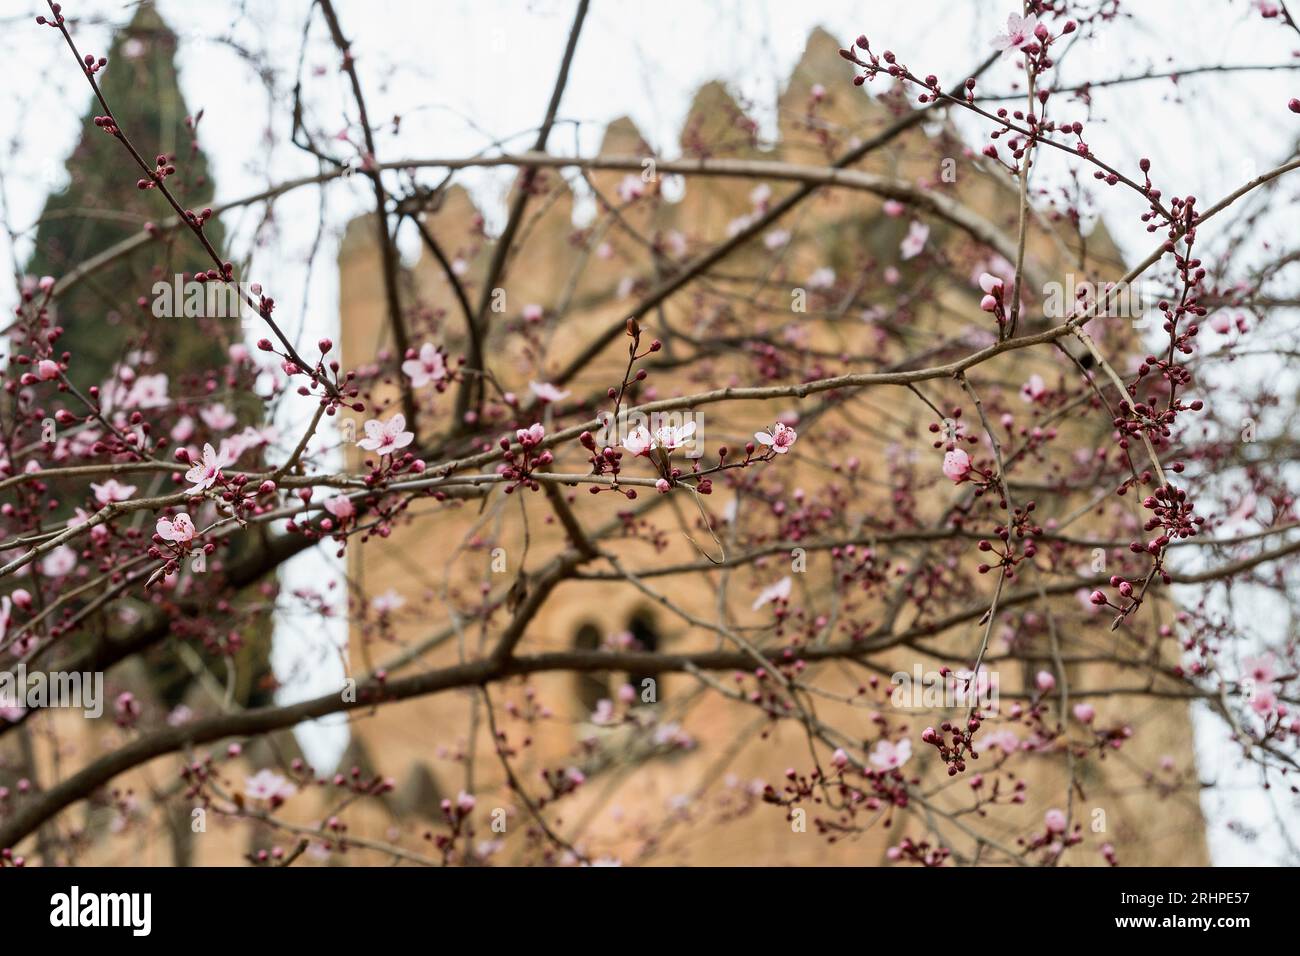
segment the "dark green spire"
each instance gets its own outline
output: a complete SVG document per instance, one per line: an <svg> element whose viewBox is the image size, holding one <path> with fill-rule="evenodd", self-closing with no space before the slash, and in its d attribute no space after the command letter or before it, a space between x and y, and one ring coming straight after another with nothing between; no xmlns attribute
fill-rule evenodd
<svg viewBox="0 0 1300 956"><path fill-rule="evenodd" d="M159 361L159 369L176 375L222 361L212 331L195 319L157 319L135 301L141 296L152 298L152 283L212 266L193 237L177 231L167 243L150 243L82 282L57 303L57 317L67 332L60 344L75 356L70 375L82 387L102 383L114 362L146 340ZM81 139L66 163L70 179L65 189L48 197L37 231L34 253L26 269L30 275L61 275L84 260L141 231L145 222L165 220L172 212L157 190L141 191L136 185L142 174L120 142L92 124L102 109L91 96ZM188 110L178 85L174 63L178 39L147 1L113 40L106 67L95 76L123 131L147 162L162 154L176 157L177 173L165 181L184 208L202 208L214 193L207 162L187 124ZM216 249L222 250L224 235L215 218L204 229Z"/></svg>

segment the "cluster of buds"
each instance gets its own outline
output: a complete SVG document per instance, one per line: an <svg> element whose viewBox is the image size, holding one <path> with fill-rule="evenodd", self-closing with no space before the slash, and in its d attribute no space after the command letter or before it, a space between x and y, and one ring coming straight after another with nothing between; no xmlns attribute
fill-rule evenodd
<svg viewBox="0 0 1300 956"><path fill-rule="evenodd" d="M980 306L982 310L994 315L1000 332L1004 329L1009 321L1009 317L1005 304L1004 280L990 273L986 272L979 277L979 283L984 294L981 300Z"/></svg>
<svg viewBox="0 0 1300 956"><path fill-rule="evenodd" d="M500 440L504 461L497 469L497 473L503 476L509 482L504 489L506 494L512 493L518 486L523 485L533 491L540 490L540 484L531 477L532 472L549 465L555 458L548 449L534 455L533 450L540 446L545 438L545 429L541 423L536 423L528 428L516 430L516 439L520 447L515 451L508 436L503 436Z"/></svg>
<svg viewBox="0 0 1300 956"><path fill-rule="evenodd" d="M590 454L589 461L592 467L592 475L610 475L617 480L621 467L622 451L608 446L601 448L590 431L583 431L579 437L579 442ZM624 495L627 499L632 500L637 497L637 492L631 488L621 488L616 485L608 486L593 484L589 487L590 494L597 494L604 490L610 490Z"/></svg>
<svg viewBox="0 0 1300 956"><path fill-rule="evenodd" d="M194 210L185 210L184 215L185 220L193 227L200 230L213 215L213 211L210 207L206 207L196 213Z"/></svg>
<svg viewBox="0 0 1300 956"><path fill-rule="evenodd" d="M146 178L142 178L137 181L137 189L146 190L154 188L166 178L176 173L176 167L168 156L160 154L156 156L155 167Z"/></svg>
<svg viewBox="0 0 1300 956"><path fill-rule="evenodd" d="M937 730L933 727L925 728L921 736L922 742L932 745L938 750L941 758L948 766L948 776L954 776L966 770L966 756L975 761L980 756L973 748L973 739L981 724L980 714L973 712L962 727L950 721L944 721Z"/></svg>
<svg viewBox="0 0 1300 956"><path fill-rule="evenodd" d="M853 82L855 86L861 86L883 72L895 78L907 77L908 72L906 67L898 64L895 54L888 50L879 55L871 51L869 40L865 35L859 35L851 48L839 50L839 55L844 59L862 68L863 72L854 77ZM862 59L858 49L864 52L866 59Z"/></svg>
<svg viewBox="0 0 1300 956"><path fill-rule="evenodd" d="M108 63L107 58L103 57L96 58L91 54L86 54L83 58L83 64L85 72L88 76L92 76L100 71Z"/></svg>
<svg viewBox="0 0 1300 956"><path fill-rule="evenodd" d="M549 796L544 796L538 799L539 807L554 800L574 792L586 781L585 775L576 765L565 768L544 768L539 771L539 777L549 789Z"/></svg>
<svg viewBox="0 0 1300 956"><path fill-rule="evenodd" d="M1058 809L1049 809L1045 815L1042 833L1036 833L1027 841L1023 838L1018 838L1017 843L1031 850L1047 848L1049 860L1058 857L1066 849L1082 842L1082 826L1077 822L1070 828L1066 814Z"/></svg>
<svg viewBox="0 0 1300 956"><path fill-rule="evenodd" d="M53 15L53 20L42 15L38 15L35 20L38 25L47 26L57 29L65 23L65 19L61 13L61 4L57 3L50 4Z"/></svg>
<svg viewBox="0 0 1300 956"><path fill-rule="evenodd" d="M120 131L116 124L115 120L109 115L95 116L93 121L94 125L110 135L117 136Z"/></svg>
<svg viewBox="0 0 1300 956"><path fill-rule="evenodd" d="M1152 554L1158 553L1175 537L1185 539L1196 535L1205 521L1204 517L1193 515L1195 504L1189 499L1186 491L1172 486L1157 489L1143 501L1143 507L1153 512L1153 516L1144 524L1144 530L1149 532L1163 527L1163 534L1144 545L1139 542L1131 542L1130 549L1134 554L1144 550Z"/></svg>
<svg viewBox="0 0 1300 956"><path fill-rule="evenodd" d="M911 838L905 837L898 844L889 848L886 852L887 858L894 862L913 862L929 868L941 867L949 859L951 852L948 848L936 845L932 846L928 841L914 842Z"/></svg>
<svg viewBox="0 0 1300 956"><path fill-rule="evenodd" d="M1023 508L1015 507L1011 527L999 525L995 529L995 534L1000 541L1000 545L987 540L978 541L979 552L995 554L999 559L996 565L981 563L977 569L980 574L986 574L994 567L1005 567L1007 581L1015 580L1015 568L1021 561L1032 558L1038 553L1034 536L1042 534L1042 528L1033 523L1031 515L1037 505L1031 500ZM1019 552L1012 540L1013 534L1017 542L1024 542Z"/></svg>
<svg viewBox="0 0 1300 956"><path fill-rule="evenodd" d="M766 803L787 808L787 820L794 820L794 810L802 803L824 804L839 814L833 818L815 817L813 821L818 833L834 844L842 834L855 832L878 822L887 829L892 823L893 811L906 809L911 801L907 786L919 783L917 779L908 780L899 768L862 767L852 761L844 749L837 749L831 757L831 773L827 774L815 767L807 776L790 767L784 772L785 784L780 792L771 783L764 787L761 798ZM832 797L821 796L829 788Z"/></svg>
<svg viewBox="0 0 1300 956"><path fill-rule="evenodd" d="M1144 183L1141 190L1151 202L1151 207L1149 211L1142 214L1141 221L1147 223L1146 229L1147 233L1154 233L1158 228L1156 220L1169 218L1162 213L1158 204L1162 194L1159 189L1154 188L1149 174L1151 167L1151 160L1144 157L1139 160L1139 167L1144 177Z"/></svg>

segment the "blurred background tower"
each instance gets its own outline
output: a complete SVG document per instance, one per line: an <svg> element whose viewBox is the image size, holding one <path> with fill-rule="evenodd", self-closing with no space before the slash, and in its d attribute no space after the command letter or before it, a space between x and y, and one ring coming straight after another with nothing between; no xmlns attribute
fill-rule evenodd
<svg viewBox="0 0 1300 956"><path fill-rule="evenodd" d="M59 299L57 317L67 331L62 343L78 357L69 374L82 387L100 384L147 332L160 367L174 380L186 368L208 368L221 361L221 352L196 323L157 317L137 304L139 296L149 296L153 282L211 266L191 237L173 233L161 246L150 242L92 275ZM166 183L184 206L199 208L214 194L206 157L198 147L194 126L177 82L174 58L178 39L149 2L144 2L110 45L109 64L96 78L122 126L147 161L160 154L175 158L177 171ZM81 139L67 160L68 183L48 198L40 219L28 275L59 275L139 232L146 223L171 214L156 191L137 189L138 172L125 162L123 146L92 123L101 110L97 101L89 100ZM225 231L215 219L204 229L215 248L222 249Z"/></svg>
<svg viewBox="0 0 1300 956"><path fill-rule="evenodd" d="M204 395L207 377L226 363L225 344L241 336L234 317L214 317L154 316L152 286L213 266L190 233L176 229L121 256L85 278L57 300L52 314L65 331L58 348L74 355L68 375L81 390L101 385L126 367L138 374L166 374L169 397ZM184 208L208 206L216 190L196 134L203 113L192 116L179 87L175 59L179 39L148 0L143 0L110 45L107 67L95 76L120 125L147 162L165 154L178 170L166 184ZM139 233L148 222L162 222L173 214L159 192L137 188L140 173L120 143L92 123L103 110L88 94L81 138L66 161L67 184L48 198L38 222L33 253L25 268L30 281L47 274L56 278ZM95 737L111 723L111 697L125 688L164 712L202 696L201 683L224 688L232 673L218 654L206 650L195 633L176 631L144 655L142 668L126 667L105 675L110 712L101 723L88 723L84 747L96 748ZM275 681L269 663L272 632L271 601L253 585L221 623L225 640L237 632L240 646L233 653L233 703L246 707L271 704ZM46 776L25 728L5 739L0 758L0 785L10 786L22 776ZM179 805L166 822L172 852L150 857L149 862L185 865L194 861L194 842L187 808ZM105 836L116 811L102 801L91 801L76 825L84 845ZM61 507L50 515L51 525L67 519L89 494L88 482L66 479L52 484ZM243 424L259 424L262 406L255 396L237 392L225 401ZM217 251L225 247L225 230L215 217L205 225L205 234ZM230 561L249 551L253 543L238 535L226 557ZM111 853L102 862L141 862L140 857L117 857ZM73 652L96 638L78 635ZM282 746L294 746L287 734Z"/></svg>

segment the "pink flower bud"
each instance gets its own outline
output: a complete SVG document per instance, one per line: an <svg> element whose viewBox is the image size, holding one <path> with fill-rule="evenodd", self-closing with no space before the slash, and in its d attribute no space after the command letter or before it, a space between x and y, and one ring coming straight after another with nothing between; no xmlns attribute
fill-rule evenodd
<svg viewBox="0 0 1300 956"><path fill-rule="evenodd" d="M1092 705L1084 703L1074 705L1073 712L1075 718L1084 724L1091 724L1095 717L1095 710Z"/></svg>
<svg viewBox="0 0 1300 956"><path fill-rule="evenodd" d="M1056 685L1056 679L1050 672L1044 671L1039 671L1035 678L1035 683L1039 690L1044 692L1048 692L1054 689Z"/></svg>

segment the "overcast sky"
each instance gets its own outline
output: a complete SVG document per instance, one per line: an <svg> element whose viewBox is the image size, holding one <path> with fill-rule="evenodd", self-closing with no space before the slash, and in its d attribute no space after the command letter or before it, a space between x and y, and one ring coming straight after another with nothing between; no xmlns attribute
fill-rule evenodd
<svg viewBox="0 0 1300 956"><path fill-rule="evenodd" d="M845 43L865 31L880 48L893 48L917 73L935 72L948 86L986 56L1012 5L995 0L882 2L719 0L594 0L559 115L566 123L551 137L554 151L594 152L605 121L629 114L654 147L671 158L692 95L701 83L720 77L756 106L753 115L769 135L775 130L774 101L811 28L822 26ZM344 30L352 38L372 117L403 116L400 138L380 137L379 157L470 155L497 141L521 149L544 111L573 14L573 0L337 0ZM1122 169L1149 155L1174 192L1214 199L1293 153L1299 125L1284 106L1300 89L1294 72L1242 72L1143 84L1095 94L1096 112L1109 120L1088 129L1091 148ZM317 171L313 160L291 147L266 145L268 116L281 142L286 134L288 89L265 90L245 53L271 61L291 85L308 0L162 0L156 5L181 38L180 80L191 111L205 110L200 133L223 200L238 198L282 179ZM5 64L4 96L0 96L0 164L8 221L19 233L16 245L0 234L0 262L26 261L33 223L49 189L58 186L90 94L57 34L31 22L45 5L28 0L6 0L0 18L0 54ZM1122 4L1139 18L1119 25L1102 41L1088 41L1061 68L1067 79L1094 79L1204 64L1288 64L1300 39L1259 18L1249 3L1224 0L1146 0ZM360 182L333 187L325 213L326 236L310 273L304 263L316 238L319 196L311 190L291 194L276 207L280 233L255 259L276 281L277 314L309 340L336 328L335 240L344 223L371 200ZM1200 718L1201 777L1221 785L1205 799L1216 863L1267 862L1275 809L1251 773L1233 773L1218 721ZM334 72L338 61L317 18L305 66L310 114L324 130L340 129L356 115ZM287 700L335 689L342 669L332 654L307 649L320 630L281 620L275 664L282 675L306 659L310 673L285 692ZM69 0L64 14L87 18L77 35L84 52L106 52L111 26L129 20L133 7L118 0ZM1151 251L1136 199L1122 189L1102 193L1102 211L1120 248L1133 260ZM464 176L491 224L499 222L508 171L475 171ZM318 731L303 737L318 765L328 764L344 737ZM1263 221L1246 258L1287 233L1283 210ZM1266 835L1252 846L1226 833L1227 819L1243 819ZM320 557L304 557L286 575L288 585L320 575ZM1003 62L980 87L1009 90L1016 73ZM228 218L235 245L247 238L253 215ZM0 303L11 309L16 297L8 268L1 271ZM846 66L844 95L853 95ZM1040 171L1050 179L1065 167Z"/></svg>

